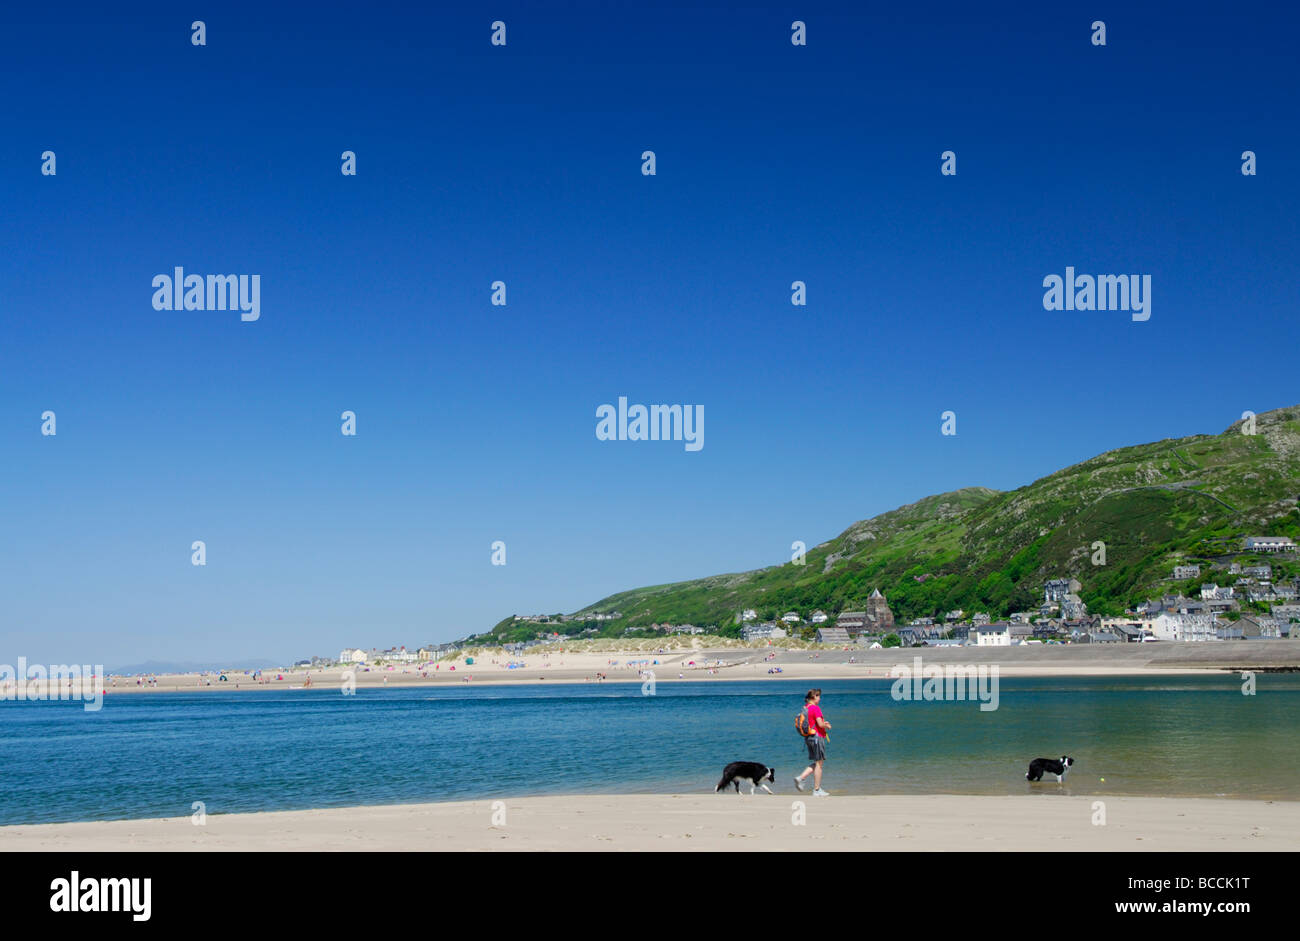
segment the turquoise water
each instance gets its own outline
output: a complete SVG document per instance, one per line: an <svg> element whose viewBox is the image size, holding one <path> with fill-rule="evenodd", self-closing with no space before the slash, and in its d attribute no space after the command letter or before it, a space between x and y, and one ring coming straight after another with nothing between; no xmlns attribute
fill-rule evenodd
<svg viewBox="0 0 1300 941"><path fill-rule="evenodd" d="M0 702L0 824L190 815L192 801L205 801L207 813L470 799L554 793L711 792L725 762L751 758L777 767L776 792L793 793L790 777L805 766L803 745L791 725L805 689L792 682L660 683L655 697L642 696L639 683L357 691L355 697L324 690L109 695L97 714L67 702ZM892 793L1165 795L1300 799L1294 768L1300 767L1300 674L1259 674L1257 695L1244 697L1236 674L1183 677L1002 679L999 709L984 713L973 702L897 702L887 680L823 681L823 708L833 727L824 785L835 794ZM1030 758L1063 754L1078 760L1065 785L1026 783L1023 774Z"/></svg>

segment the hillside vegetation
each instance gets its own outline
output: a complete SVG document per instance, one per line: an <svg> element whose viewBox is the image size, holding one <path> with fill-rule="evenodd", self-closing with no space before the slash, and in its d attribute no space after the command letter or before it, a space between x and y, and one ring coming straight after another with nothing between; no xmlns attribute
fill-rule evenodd
<svg viewBox="0 0 1300 941"><path fill-rule="evenodd" d="M829 613L861 608L874 587L885 593L898 621L960 609L1000 615L1038 607L1045 579L1072 576L1084 584L1080 594L1092 613L1112 614L1175 587L1168 581L1174 563L1237 556L1244 535L1286 535L1300 541L1300 406L1259 414L1254 435L1243 434L1240 422L1217 434L1171 439L1110 451L1009 492L973 487L929 497L853 525L835 538L808 551L806 562L630 590L601 599L578 613L617 610L624 616L612 622L589 622L607 636L656 622L690 623L736 633L736 613L751 607L766 621L792 610L806 616L817 607ZM540 626L506 619L491 632L506 640L532 637ZM546 629L573 633L585 625L577 620ZM1105 565L1093 565L1096 542L1105 543ZM1208 570L1200 581L1214 580Z"/></svg>

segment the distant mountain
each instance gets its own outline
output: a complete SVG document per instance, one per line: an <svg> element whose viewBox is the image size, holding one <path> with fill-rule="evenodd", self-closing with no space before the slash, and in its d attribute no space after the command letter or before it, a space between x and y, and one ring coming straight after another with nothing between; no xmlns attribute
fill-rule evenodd
<svg viewBox="0 0 1300 941"><path fill-rule="evenodd" d="M106 674L123 676L141 674L166 674L277 669L287 665L264 659L251 659L238 661L215 662L194 661L190 662L172 661L147 661L143 663L110 668L106 668Z"/></svg>
<svg viewBox="0 0 1300 941"><path fill-rule="evenodd" d="M1196 584L1173 585L1169 580L1175 562L1226 558L1239 553L1244 535L1284 535L1300 541L1300 409L1300 405L1257 415L1254 434L1243 434L1241 421L1219 434L1171 439L1110 451L1007 493L977 486L930 497L852 525L837 537L808 551L805 566L791 564L627 591L604 598L579 612L620 611L622 618L599 624L601 635L621 635L625 629L663 622L717 626L735 634L735 614L752 607L767 621L793 610L806 616L818 607L829 613L862 608L873 588L883 591L899 621L961 609L998 616L1039 607L1047 578L1075 577L1084 585L1079 593L1091 613L1120 614L1127 606L1177 587L1192 590ZM532 637L538 626L506 619L492 631L504 640ZM1284 574L1300 574L1296 562L1275 561ZM1104 543L1104 565L1095 563L1098 542ZM1213 581L1216 573L1205 567L1199 581Z"/></svg>

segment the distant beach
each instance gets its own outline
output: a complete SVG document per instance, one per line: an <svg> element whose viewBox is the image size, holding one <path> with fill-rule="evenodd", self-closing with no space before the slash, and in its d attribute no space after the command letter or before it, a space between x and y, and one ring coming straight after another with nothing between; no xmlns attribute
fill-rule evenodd
<svg viewBox="0 0 1300 941"><path fill-rule="evenodd" d="M1215 671L1300 669L1300 640L1262 640L1233 642L1096 645L1040 645L1016 647L931 647L872 650L860 648L704 647L697 649L613 649L598 651L545 649L522 656L488 648L474 655L474 664L466 663L466 656L418 665L332 667L261 672L260 682L239 671L157 675L155 684L136 683L136 677L109 678L106 693L214 690L256 690L310 687L333 689L352 682L357 687L406 687L440 685L612 682L644 682L651 671L656 682L694 681L793 680L808 683L831 679L882 678L896 665L912 666L915 656L930 664L997 665L1003 676L1077 676L1166 674Z"/></svg>

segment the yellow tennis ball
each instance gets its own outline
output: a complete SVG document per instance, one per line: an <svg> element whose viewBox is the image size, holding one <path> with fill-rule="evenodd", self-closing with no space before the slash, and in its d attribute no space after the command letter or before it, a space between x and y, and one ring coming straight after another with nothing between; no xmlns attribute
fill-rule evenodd
<svg viewBox="0 0 1300 941"><path fill-rule="evenodd" d="M1104 777L1100 778L1100 781L1104 783L1105 781Z"/></svg>

